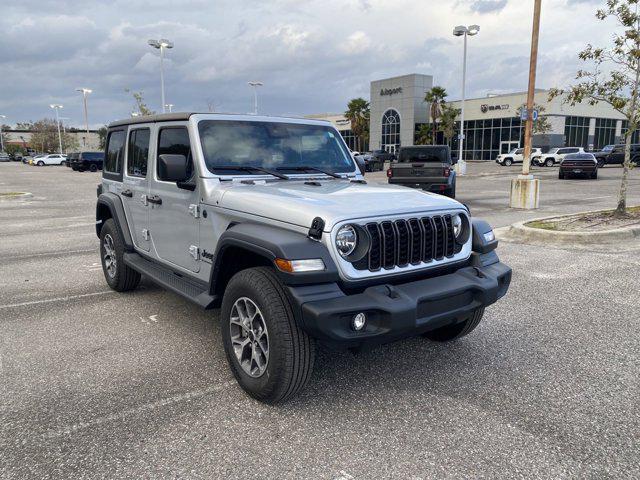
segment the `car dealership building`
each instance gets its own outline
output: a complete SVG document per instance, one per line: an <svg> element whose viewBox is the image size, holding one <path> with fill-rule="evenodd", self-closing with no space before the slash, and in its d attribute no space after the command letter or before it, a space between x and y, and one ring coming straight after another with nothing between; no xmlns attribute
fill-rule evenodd
<svg viewBox="0 0 640 480"><path fill-rule="evenodd" d="M431 75L412 74L370 82L370 137L368 146L370 150L383 149L394 153L402 146L414 145L416 134L421 125L429 121L429 105L424 101L425 93L435 85ZM561 97L548 101L548 90L535 90L535 104L542 106L550 127L549 131L543 134L533 134L533 144L546 150L553 147L580 146L586 149L599 149L607 145L621 142L626 126L623 116L604 103L593 105L585 103L572 106L563 102ZM465 100L465 125L464 159L473 160L492 160L499 154L524 145L524 122L519 119L518 109L526 104L526 92L518 92ZM356 149L349 122L341 114L314 115L332 121L341 132L352 149ZM453 138L449 143L453 151L457 153L459 139ZM447 103L457 108L461 107L460 100ZM437 143L447 143L440 131Z"/></svg>

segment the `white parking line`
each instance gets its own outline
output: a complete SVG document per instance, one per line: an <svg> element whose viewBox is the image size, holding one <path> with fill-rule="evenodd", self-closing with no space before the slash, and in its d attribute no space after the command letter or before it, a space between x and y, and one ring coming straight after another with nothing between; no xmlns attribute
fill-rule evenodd
<svg viewBox="0 0 640 480"><path fill-rule="evenodd" d="M130 416L154 410L163 407L201 397L206 395L224 390L236 384L236 380L232 380L219 385L215 385L202 389L195 390L163 399L136 407L130 408L104 416L98 417L94 419L77 423L48 431L42 434L43 437L49 439L71 434L88 428L101 425L111 421L124 420Z"/></svg>
<svg viewBox="0 0 640 480"><path fill-rule="evenodd" d="M114 291L110 290L108 291L96 292L92 293L73 295L65 297L58 297L54 298L31 301L12 304L0 305L0 309L16 308L26 306L48 303L66 301L75 299L117 293Z"/></svg>

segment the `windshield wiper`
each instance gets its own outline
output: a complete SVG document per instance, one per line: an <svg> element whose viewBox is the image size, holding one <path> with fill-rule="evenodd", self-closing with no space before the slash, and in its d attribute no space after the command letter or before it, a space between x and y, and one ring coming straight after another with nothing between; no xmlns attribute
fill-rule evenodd
<svg viewBox="0 0 640 480"><path fill-rule="evenodd" d="M344 177L336 173L330 172L316 167L310 166L284 166L280 167L277 167L277 170L281 170L304 171L314 171L336 178L340 179L344 179Z"/></svg>
<svg viewBox="0 0 640 480"><path fill-rule="evenodd" d="M289 181L290 177L281 173L260 167L250 166L239 166L227 165L217 166L211 166L215 170L233 170L249 172L254 171L266 173L281 179Z"/></svg>

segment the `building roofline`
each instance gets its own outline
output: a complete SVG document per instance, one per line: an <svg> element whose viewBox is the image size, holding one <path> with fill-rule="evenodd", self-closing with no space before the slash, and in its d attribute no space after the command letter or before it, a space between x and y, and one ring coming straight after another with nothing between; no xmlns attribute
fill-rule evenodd
<svg viewBox="0 0 640 480"><path fill-rule="evenodd" d="M519 91L515 92L496 94L490 94L486 96L469 98L465 98L465 102L472 100L487 100L517 95L527 95L528 91ZM548 92L550 89L539 89L535 89L535 93L541 93ZM446 103L462 102L462 99L456 99L454 100L447 100Z"/></svg>

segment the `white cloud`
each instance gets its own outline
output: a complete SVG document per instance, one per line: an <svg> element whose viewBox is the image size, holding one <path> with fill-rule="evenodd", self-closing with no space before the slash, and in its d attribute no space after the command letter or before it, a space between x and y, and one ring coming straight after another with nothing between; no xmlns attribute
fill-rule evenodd
<svg viewBox="0 0 640 480"><path fill-rule="evenodd" d="M345 52L349 54L353 54L362 53L371 48L372 42L369 36L365 32L361 31L357 31L348 36L346 43L341 47Z"/></svg>

